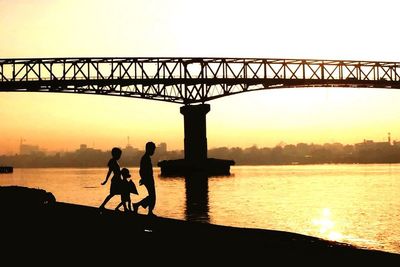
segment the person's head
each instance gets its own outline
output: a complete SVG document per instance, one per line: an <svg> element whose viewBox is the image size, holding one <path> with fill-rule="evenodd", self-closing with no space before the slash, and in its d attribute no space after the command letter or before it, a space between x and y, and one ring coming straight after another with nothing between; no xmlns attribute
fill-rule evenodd
<svg viewBox="0 0 400 267"><path fill-rule="evenodd" d="M113 158L117 160L120 159L122 152L123 151L119 148L118 147L114 147L113 149L112 147L111 153Z"/></svg>
<svg viewBox="0 0 400 267"><path fill-rule="evenodd" d="M147 142L146 145L146 153L150 155L153 155L156 148L156 147L155 143L154 143L150 141L151 142Z"/></svg>
<svg viewBox="0 0 400 267"><path fill-rule="evenodd" d="M131 177L129 170L126 168L122 168L121 170L121 174L124 179L127 179Z"/></svg>

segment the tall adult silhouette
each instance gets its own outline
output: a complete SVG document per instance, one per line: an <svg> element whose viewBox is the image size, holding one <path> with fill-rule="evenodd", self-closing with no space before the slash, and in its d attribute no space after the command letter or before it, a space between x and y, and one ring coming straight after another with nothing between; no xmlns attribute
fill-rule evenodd
<svg viewBox="0 0 400 267"><path fill-rule="evenodd" d="M156 201L155 180L154 182L153 170L152 166L151 157L155 152L156 146L152 141L146 143L145 152L141 159L140 164L140 168L139 173L141 178L138 185L144 185L148 191L148 195L140 201L132 204L134 213L137 213L139 207L141 206L146 209L148 206L148 215L154 215L153 210L155 206Z"/></svg>
<svg viewBox="0 0 400 267"><path fill-rule="evenodd" d="M104 209L106 204L112 197L116 195L121 194L120 190L121 180L121 172L120 167L118 161L120 158L122 154L122 150L118 147L114 147L111 151L112 158L109 160L108 164L108 168L109 168L104 182L101 183L101 185L105 185L107 182L112 173L113 173L113 177L111 179L110 192L108 196L107 196L99 208Z"/></svg>

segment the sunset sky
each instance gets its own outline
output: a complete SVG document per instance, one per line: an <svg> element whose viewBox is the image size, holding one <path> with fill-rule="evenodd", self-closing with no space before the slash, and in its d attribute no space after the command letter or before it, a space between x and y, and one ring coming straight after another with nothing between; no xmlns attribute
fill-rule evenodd
<svg viewBox="0 0 400 267"><path fill-rule="evenodd" d="M293 58L400 61L399 13L400 2L396 0L338 0L332 1L310 0L249 0L245 1L225 0L112 0L0 0L0 58L51 57L238 57ZM254 145L272 147L282 142L289 144L337 142L352 144L367 139L382 141L387 140L387 133L391 131L392 139L400 140L400 90L322 88L266 90L231 96L209 102L211 110L207 117L208 147L246 147ZM180 105L155 101L104 96L40 93L0 93L0 155L18 152L20 139L48 150L74 150L82 143L102 149L126 145L128 135L133 146L143 148L145 141L166 142L169 149L183 149L183 118L179 111Z"/></svg>

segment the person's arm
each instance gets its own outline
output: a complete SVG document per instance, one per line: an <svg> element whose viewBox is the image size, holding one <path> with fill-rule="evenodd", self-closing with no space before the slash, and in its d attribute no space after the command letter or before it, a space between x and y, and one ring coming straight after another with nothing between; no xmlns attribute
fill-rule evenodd
<svg viewBox="0 0 400 267"><path fill-rule="evenodd" d="M109 178L109 176L110 176L112 171L110 167L109 169L104 182L101 183L101 185L105 185L107 182Z"/></svg>

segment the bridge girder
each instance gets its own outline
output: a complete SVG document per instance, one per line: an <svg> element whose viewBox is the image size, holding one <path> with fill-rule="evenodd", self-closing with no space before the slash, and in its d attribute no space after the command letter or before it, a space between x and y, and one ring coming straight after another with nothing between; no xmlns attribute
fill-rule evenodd
<svg viewBox="0 0 400 267"><path fill-rule="evenodd" d="M0 59L0 91L14 92L22 91L78 93L95 94L142 98L183 104L202 103L221 97L250 91L281 88L310 87L356 87L400 89L400 62L333 60L289 59L226 58L32 58L30 59Z"/></svg>

